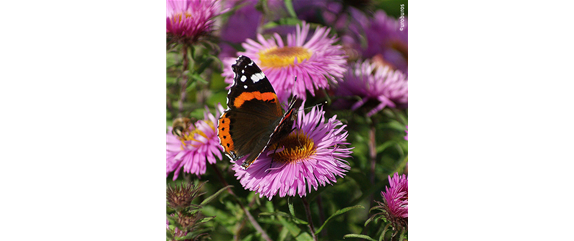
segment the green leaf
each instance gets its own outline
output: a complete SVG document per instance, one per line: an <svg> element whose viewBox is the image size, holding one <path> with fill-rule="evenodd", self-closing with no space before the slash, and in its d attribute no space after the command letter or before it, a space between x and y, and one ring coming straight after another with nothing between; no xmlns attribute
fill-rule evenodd
<svg viewBox="0 0 574 241"><path fill-rule="evenodd" d="M250 241L254 240L254 235L252 234L250 234L246 236L241 240L244 241Z"/></svg>
<svg viewBox="0 0 574 241"><path fill-rule="evenodd" d="M292 18L297 18L297 17L292 4L292 0L285 0L284 3L285 1L285 6L288 12Z"/></svg>
<svg viewBox="0 0 574 241"><path fill-rule="evenodd" d="M358 234L348 234L343 237L344 239L349 238L359 238L368 240L372 241L376 241L376 240L366 235Z"/></svg>
<svg viewBox="0 0 574 241"><path fill-rule="evenodd" d="M205 84L208 84L208 81L202 78L199 74L195 73L190 76L190 77L195 80L201 82ZM187 91L190 89L186 88L186 92Z"/></svg>
<svg viewBox="0 0 574 241"><path fill-rule="evenodd" d="M198 68L197 68L195 72L198 74L204 73L203 72L204 70L213 63L214 59L210 57L208 57L206 58L201 60L201 63Z"/></svg>
<svg viewBox="0 0 574 241"><path fill-rule="evenodd" d="M405 240L404 239L405 229L403 228L399 237L399 241Z"/></svg>
<svg viewBox="0 0 574 241"><path fill-rule="evenodd" d="M401 123L395 120L393 120L383 125L382 124L383 128L388 128L393 129L399 131L404 131L406 129L404 124Z"/></svg>
<svg viewBox="0 0 574 241"><path fill-rule="evenodd" d="M292 217L292 221L297 224L309 225L308 224L308 222L297 218L296 217Z"/></svg>
<svg viewBox="0 0 574 241"><path fill-rule="evenodd" d="M393 173L397 172L396 173L402 174L406 165L408 161L408 154L397 166L393 172Z"/></svg>
<svg viewBox="0 0 574 241"><path fill-rule="evenodd" d="M265 212L259 213L259 216L266 216L281 217L285 217L290 219L292 216L284 212L278 211L276 212Z"/></svg>
<svg viewBox="0 0 574 241"><path fill-rule="evenodd" d="M313 241L313 239L309 234L309 233L304 232L302 233L296 237L296 240L299 241Z"/></svg>
<svg viewBox="0 0 574 241"><path fill-rule="evenodd" d="M288 206L290 213L294 218L295 216L294 206L292 201L294 200L290 198L288 198Z"/></svg>
<svg viewBox="0 0 574 241"><path fill-rule="evenodd" d="M321 231L331 219L337 216L347 212L351 210L359 208L364 209L364 207L360 205L356 205L356 206L349 207L338 210L332 215L328 218L327 219L320 228L315 231L315 234L318 235Z"/></svg>
<svg viewBox="0 0 574 241"><path fill-rule="evenodd" d="M293 237L297 237L300 233L301 231L296 225L286 221L285 219L281 218L279 218L279 221L282 223L283 227L287 229Z"/></svg>
<svg viewBox="0 0 574 241"><path fill-rule="evenodd" d="M282 228L280 234L279 233L279 237L278 241L284 241L287 237L287 236L289 233L288 229L284 228Z"/></svg>
<svg viewBox="0 0 574 241"><path fill-rule="evenodd" d="M365 228L373 219L374 219L378 216L380 215L375 215L377 214L373 215L367 219L367 220L364 225Z"/></svg>
<svg viewBox="0 0 574 241"><path fill-rule="evenodd" d="M288 205L291 216L292 221L293 221L297 224L302 224L306 225L309 223L305 221L297 218L295 214L293 203L290 201L294 200L290 198L288 200Z"/></svg>
<svg viewBox="0 0 574 241"><path fill-rule="evenodd" d="M212 216L210 217L206 217L200 220L198 223L205 223L214 219L216 217Z"/></svg>
<svg viewBox="0 0 574 241"><path fill-rule="evenodd" d="M170 230L166 229L166 239L171 241L172 240L174 239L173 235Z"/></svg>
<svg viewBox="0 0 574 241"><path fill-rule="evenodd" d="M380 145L376 147L376 152L379 153L383 151L387 148L391 146L396 143L396 142L392 140L388 140L390 141L387 141Z"/></svg>
<svg viewBox="0 0 574 241"><path fill-rule="evenodd" d="M382 233L381 234L379 238L379 241L382 241L384 238L385 233L387 232L388 228L390 225L390 223L388 223L384 228Z"/></svg>
<svg viewBox="0 0 574 241"><path fill-rule="evenodd" d="M202 206L208 203L217 197L217 195L218 195L226 189L229 188L234 187L231 185L227 185L229 186L224 187L218 191L214 194L204 200L200 205L201 206Z"/></svg>
<svg viewBox="0 0 574 241"><path fill-rule="evenodd" d="M278 218L284 228L288 230L288 231L296 240L301 241L311 241L313 240L311 236L307 233L305 232L301 233L301 229L298 228L297 225L294 224L287 221L283 218L280 217Z"/></svg>
<svg viewBox="0 0 574 241"><path fill-rule="evenodd" d="M274 212L274 207L272 202L265 202L265 205L266 207L269 212Z"/></svg>

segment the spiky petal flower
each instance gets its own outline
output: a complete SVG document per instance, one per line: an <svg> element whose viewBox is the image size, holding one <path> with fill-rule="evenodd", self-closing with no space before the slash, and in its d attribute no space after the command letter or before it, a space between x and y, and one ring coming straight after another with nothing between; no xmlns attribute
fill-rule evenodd
<svg viewBox="0 0 574 241"><path fill-rule="evenodd" d="M236 55L244 55L252 59L262 70L268 78L281 101L285 101L291 94L297 95L300 99L305 99L307 90L314 96L317 89L329 88L329 81L337 83L342 77L346 66L345 54L340 45L335 45L337 38L328 36L331 30L325 27L316 29L312 37L307 40L310 28L310 24L304 23L296 27L296 33L287 35L287 44L284 43L279 34L275 33L274 38L266 39L261 35L256 36L259 42L249 39L241 45L247 50ZM225 68L223 74L227 83L232 84L234 75L230 68ZM234 64L235 58L225 58L224 67Z"/></svg>
<svg viewBox="0 0 574 241"><path fill-rule="evenodd" d="M171 208L177 210L181 210L188 207L196 207L192 203L193 199L205 193L199 193L199 191L205 183L203 182L196 186L189 184L185 183L178 185L173 186L168 184L166 195L167 205Z"/></svg>
<svg viewBox="0 0 574 241"><path fill-rule="evenodd" d="M200 231L203 227L206 220L201 220L206 217L200 213L200 207L202 206L190 203L196 198L204 194L199 192L205 182L200 182L197 186L190 183L185 183L174 187L169 184L167 191L167 206L175 209L175 213L169 215L166 225L171 236L177 240L181 240L182 236L187 238L184 240L199 240L199 238L208 236L208 234ZM174 229L170 228L170 223L171 223Z"/></svg>
<svg viewBox="0 0 574 241"><path fill-rule="evenodd" d="M303 198L313 187L316 191L319 185L323 186L336 182L336 176L343 177L350 167L343 158L349 157L352 149L345 146L348 133L344 130L345 126L335 116L327 120L323 119L325 112L319 107L313 107L309 113L304 113L302 106L294 125L297 130L275 145L269 147L246 171L240 167L245 157L237 161L233 166L234 173L244 188L258 192L261 197L265 196L270 199L277 194L281 197L298 195Z"/></svg>
<svg viewBox="0 0 574 241"><path fill-rule="evenodd" d="M206 107L204 114L204 119L196 122L195 125L190 125L188 130L183 135L179 136L172 133L173 127L169 127L166 136L167 141L166 150L166 177L169 173L174 172L173 180L176 180L182 167L185 173L192 173L199 176L206 172L206 163L214 164L216 161L215 157L222 160L222 147L220 146L216 128L217 120ZM220 103L216 109L215 116L219 116L219 110L222 109Z"/></svg>
<svg viewBox="0 0 574 241"><path fill-rule="evenodd" d="M389 176L389 187L385 187L385 191L381 192L383 199L384 203L377 202L382 205L385 211L385 215L390 222L397 228L403 227L407 227L408 223L408 177L404 174L399 176L396 172L393 177Z"/></svg>
<svg viewBox="0 0 574 241"><path fill-rule="evenodd" d="M166 32L170 38L172 37L182 42L192 43L197 41L201 37L207 34L213 30L214 21L213 18L222 13L219 2L218 0L167 0L166 3Z"/></svg>
<svg viewBox="0 0 574 241"><path fill-rule="evenodd" d="M351 109L355 110L369 101L374 101L379 104L367 113L369 117L387 106L395 108L399 105L404 106L408 103L408 82L407 78L401 71L393 70L388 66L380 65L365 59L366 61L357 63L351 66L345 75L344 81L340 83L337 91L337 95L344 96L358 96L362 99L352 105Z"/></svg>

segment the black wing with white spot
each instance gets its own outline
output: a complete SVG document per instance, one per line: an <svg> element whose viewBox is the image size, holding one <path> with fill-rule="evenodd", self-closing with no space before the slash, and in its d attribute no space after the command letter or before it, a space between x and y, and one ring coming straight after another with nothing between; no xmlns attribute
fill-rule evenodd
<svg viewBox="0 0 574 241"><path fill-rule="evenodd" d="M240 96L244 92L255 92L257 91L261 93L267 92L271 92L275 93L274 89L265 75L262 71L251 59L247 57L242 55L237 58L236 63L231 66L234 72L234 82L229 91L227 101L228 108L234 108L233 104L236 97Z"/></svg>

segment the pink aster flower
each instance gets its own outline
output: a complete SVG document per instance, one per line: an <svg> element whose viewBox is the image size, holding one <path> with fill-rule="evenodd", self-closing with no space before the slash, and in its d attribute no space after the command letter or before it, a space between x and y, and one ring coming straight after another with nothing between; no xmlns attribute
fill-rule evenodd
<svg viewBox="0 0 574 241"><path fill-rule="evenodd" d="M206 172L206 162L212 164L216 162L215 156L221 160L222 158L222 149L219 143L216 130L217 120L207 109L204 115L204 119L196 122L195 125L189 125L187 129L181 131L179 136L178 132L172 133L173 127L169 127L166 136L167 141L166 150L166 177L169 173L174 172L173 180L176 180L182 168L187 173L192 173L199 176ZM215 116L218 116L222 107L219 103Z"/></svg>
<svg viewBox="0 0 574 241"><path fill-rule="evenodd" d="M212 31L214 22L213 18L222 13L218 0L167 0L166 13L166 33L170 36L182 41L193 43L203 36Z"/></svg>
<svg viewBox="0 0 574 241"><path fill-rule="evenodd" d="M382 205L385 211L385 215L390 222L397 227L406 227L408 224L408 177L404 174L400 176L396 172L393 177L388 176L390 187L385 188L386 191L381 192L383 199L384 203ZM377 203L381 204L380 202Z"/></svg>
<svg viewBox="0 0 574 241"><path fill-rule="evenodd" d="M240 167L245 157L237 161L233 166L235 174L244 188L260 193L260 197L266 196L270 200L277 194L281 197L298 195L303 198L313 187L316 191L319 185L323 186L336 182L336 176L343 177L350 167L344 159L350 156L352 148L345 147L348 133L344 130L345 126L335 116L327 120L323 119L325 113L320 107L315 107L308 113L304 113L302 106L294 125L297 129L287 137L276 144L271 146L245 171Z"/></svg>
<svg viewBox="0 0 574 241"><path fill-rule="evenodd" d="M328 36L331 29L324 27L315 29L314 34L307 40L310 28L309 24L297 25L295 33L287 35L286 45L276 32L274 38L266 39L261 35L256 36L259 43L249 38L241 45L247 50L236 55L244 55L252 59L262 70L268 78L281 101L285 101L292 93L302 99L306 99L306 90L314 96L315 90L329 87L329 81L335 83L342 78L345 71L346 57L340 45L335 45L337 38ZM223 74L227 83L232 84L234 75L230 68L225 68ZM227 58L223 61L225 66L229 66L234 63L235 58Z"/></svg>
<svg viewBox="0 0 574 241"><path fill-rule="evenodd" d="M373 101L377 103L376 107L369 111L366 115L371 116L382 109L387 106L394 108L401 104L403 106L408 104L408 81L406 76L399 70L393 70L388 66L380 65L367 60L361 63L357 63L351 66L345 75L344 81L340 83L337 91L337 95L344 96L356 96L361 97L361 100L353 104L352 110L355 110L362 106L369 101Z"/></svg>

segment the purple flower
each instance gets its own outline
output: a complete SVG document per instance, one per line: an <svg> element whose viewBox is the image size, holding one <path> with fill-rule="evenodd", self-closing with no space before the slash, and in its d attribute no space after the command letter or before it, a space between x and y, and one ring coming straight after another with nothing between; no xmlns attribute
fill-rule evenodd
<svg viewBox="0 0 574 241"><path fill-rule="evenodd" d="M201 37L207 34L213 30L214 17L222 13L218 0L167 0L166 11L166 33L170 36L181 41L192 43L196 41Z"/></svg>
<svg viewBox="0 0 574 241"><path fill-rule="evenodd" d="M192 124L181 136L175 135L172 132L173 127L169 127L166 136L167 143L166 148L166 177L169 173L174 172L173 180L176 180L182 167L185 173L192 173L199 176L206 172L206 162L212 164L216 162L215 156L221 160L222 158L222 147L220 146L216 128L217 120L207 109L204 115L204 119L196 122L194 127ZM222 107L220 103L217 108L215 116L218 116Z"/></svg>
<svg viewBox="0 0 574 241"><path fill-rule="evenodd" d="M405 106L408 102L408 82L407 78L401 71L393 70L388 66L380 65L365 59L365 62L353 64L346 73L344 77L344 81L340 83L337 89L337 95L344 96L358 96L362 99L352 105L352 110L355 110L371 100L379 104L367 113L368 116L371 116L382 109L387 106L394 108L400 104Z"/></svg>
<svg viewBox="0 0 574 241"><path fill-rule="evenodd" d="M310 27L308 24L297 25L295 34L288 34L286 45L278 34L274 33L274 38L266 39L261 35L256 36L259 42L249 39L241 45L247 50L236 55L244 55L251 58L263 71L273 86L281 102L284 102L292 94L297 95L301 99L306 99L306 91L308 91L314 96L317 89L329 87L329 80L335 83L342 78L345 70L346 62L344 52L340 45L335 45L336 37L328 37L330 30L325 27L316 29L313 35L308 41L307 38ZM225 68L223 74L225 81L231 85L233 82L233 71L229 68ZM235 58L227 58L223 60L225 67L234 63Z"/></svg>
<svg viewBox="0 0 574 241"><path fill-rule="evenodd" d="M325 113L320 107L315 107L308 113L304 113L302 106L294 124L296 130L278 143L270 147L246 170L241 169L241 164L245 159L245 157L237 161L233 166L234 173L244 188L260 193L260 197L266 196L270 200L278 193L280 197L300 195L300 197L305 196L313 187L316 191L319 185L323 186L336 182L336 176L343 177L350 168L344 158L349 157L353 149L345 147L348 133L344 130L345 126L335 116L327 120L323 119Z"/></svg>
<svg viewBox="0 0 574 241"><path fill-rule="evenodd" d="M404 174L400 176L396 172L393 177L388 176L390 187L385 188L386 191L381 192L382 197L384 202L382 205L385 211L387 219L397 227L406 227L408 223L408 177Z"/></svg>

